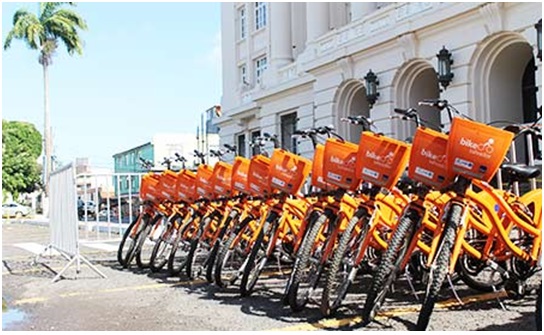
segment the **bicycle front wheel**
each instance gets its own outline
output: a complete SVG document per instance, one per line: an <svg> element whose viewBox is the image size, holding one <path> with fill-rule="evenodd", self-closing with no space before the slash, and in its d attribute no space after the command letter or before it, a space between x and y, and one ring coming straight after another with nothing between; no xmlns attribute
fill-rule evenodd
<svg viewBox="0 0 544 335"><path fill-rule="evenodd" d="M292 310L296 312L301 311L306 304L313 291L317 285L323 268L320 263L320 258L318 253L321 248L316 245L319 232L321 231L328 219L327 215L321 213L314 221L310 223L311 231L306 235L302 244L293 268L292 279L287 294L287 299Z"/></svg>
<svg viewBox="0 0 544 335"><path fill-rule="evenodd" d="M350 220L340 239L340 241L333 255L332 262L327 273L326 283L322 294L320 310L324 316L328 316L332 314L339 308L356 276L358 269L358 264L355 264L355 259L359 251L359 247L367 234L369 229L369 216L367 211L363 209L358 211Z"/></svg>
<svg viewBox="0 0 544 335"><path fill-rule="evenodd" d="M144 230L140 235L137 246L137 251L136 249L135 256L136 262L139 268L143 269L148 268L151 260L151 255L153 250L154 244L152 248L150 243L146 243L150 234L153 230L153 228L158 224L162 224L158 221L164 217L160 214L157 214L152 220L151 224L147 225Z"/></svg>
<svg viewBox="0 0 544 335"><path fill-rule="evenodd" d="M117 256L118 262L124 267L122 268L127 268L129 264L133 257L136 246L138 235L147 220L147 214L141 214L135 218L125 231L124 233L118 249Z"/></svg>
<svg viewBox="0 0 544 335"><path fill-rule="evenodd" d="M416 330L420 331L424 331L427 327L441 288L448 272L452 250L455 242L456 233L462 217L463 208L460 204L454 203L448 212L444 230L439 248L430 270L426 293L417 321Z"/></svg>
<svg viewBox="0 0 544 335"><path fill-rule="evenodd" d="M266 252L268 248L268 245L263 245L265 235L269 237L268 244L274 243L273 237L277 228L276 222L278 217L277 213L271 212L265 222L264 225L257 238L246 261L240 287L241 296L250 296L260 275L266 264L268 259Z"/></svg>
<svg viewBox="0 0 544 335"><path fill-rule="evenodd" d="M232 231L229 237L225 243L221 247L218 253L214 274L215 282L219 287L224 288L233 284L240 276L243 271L242 267L247 256L245 245L246 241L240 236L250 233L251 229L249 225L249 221L253 221L253 217L249 217L242 221L239 232ZM238 237L240 237L237 243L235 242Z"/></svg>
<svg viewBox="0 0 544 335"><path fill-rule="evenodd" d="M401 217L394 233L391 239L374 276L372 285L366 299L362 315L364 323L371 322L379 311L385 299L386 295L401 269L399 268L406 255L409 246L411 242L420 217L419 213L414 210L409 210Z"/></svg>

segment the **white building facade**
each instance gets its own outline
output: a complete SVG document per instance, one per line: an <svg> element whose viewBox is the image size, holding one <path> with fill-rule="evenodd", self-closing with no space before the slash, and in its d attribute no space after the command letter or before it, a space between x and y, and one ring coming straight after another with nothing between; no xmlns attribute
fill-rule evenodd
<svg viewBox="0 0 544 335"><path fill-rule="evenodd" d="M541 106L542 64L538 56L536 23L542 18L542 3L508 3L370 2L298 3L274 2L270 3L222 3L222 58L223 78L222 115L216 122L220 129L221 143L237 144L242 155L252 156L247 143L253 137L265 132L278 135L284 147L311 158L313 149L309 140L296 143L290 138L293 130L332 124L340 134L353 142L358 142L360 131L339 120L349 115L366 115L373 119L382 119L394 114L393 108L417 108L431 125L450 124L446 112L439 113L428 107L417 105L423 99L446 99L458 110L481 122L501 120L527 123L536 119L536 109ZM444 47L451 53L453 78L444 90L437 78L437 55ZM404 139L412 135L414 127L398 119L378 122L379 130L393 137ZM376 74L379 94L373 106L369 105L364 78L370 71Z"/></svg>

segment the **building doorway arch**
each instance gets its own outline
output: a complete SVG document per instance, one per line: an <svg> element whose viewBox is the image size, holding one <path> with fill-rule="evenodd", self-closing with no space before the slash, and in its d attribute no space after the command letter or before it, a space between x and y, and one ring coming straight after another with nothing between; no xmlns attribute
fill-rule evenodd
<svg viewBox="0 0 544 335"><path fill-rule="evenodd" d="M503 32L492 36L482 41L473 56L471 75L473 79L473 104L474 110L473 115L476 120L486 123L494 122L498 124L502 121L509 122L530 122L536 119L537 102L536 98L537 90L535 83L535 74L536 70L532 47L521 34L509 32Z"/></svg>
<svg viewBox="0 0 544 335"><path fill-rule="evenodd" d="M425 99L439 99L440 93L436 72L431 64L424 60L412 60L401 67L397 73L393 82L393 86L397 90L394 95L396 98L396 107L405 109L410 108L415 108L419 113L422 119L427 122L427 126L438 130L442 122L440 112L431 107L418 105L419 102ZM404 140L411 140L415 131L415 126L412 122L400 121L397 124L397 138Z"/></svg>
<svg viewBox="0 0 544 335"><path fill-rule="evenodd" d="M362 129L361 127L344 122L340 119L349 116L363 115L369 118L370 114L369 104L366 97L366 88L361 80L352 79L342 83L336 93L335 100L335 109L337 117L337 129L339 134L349 141L354 143L358 143Z"/></svg>
<svg viewBox="0 0 544 335"><path fill-rule="evenodd" d="M472 104L474 108L473 116L478 122L491 123L495 126L501 127L511 123L525 123L534 122L537 118L537 103L536 70L535 61L531 44L520 34L512 32L502 32L489 37L481 42L473 56L471 74L474 83ZM516 140L516 161L523 163L528 163L527 158L528 143L523 140ZM539 145L533 142L533 149L537 157L541 156Z"/></svg>

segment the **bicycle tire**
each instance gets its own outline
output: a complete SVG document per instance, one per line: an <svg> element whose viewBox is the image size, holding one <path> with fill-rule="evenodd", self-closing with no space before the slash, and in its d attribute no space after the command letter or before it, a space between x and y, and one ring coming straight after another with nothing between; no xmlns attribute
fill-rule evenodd
<svg viewBox="0 0 544 335"><path fill-rule="evenodd" d="M472 270L468 268L470 266L465 263L471 261L470 256L464 253L459 259L457 264L456 271L462 281L468 286L473 289L483 292L493 292L502 289L505 284L506 280L499 272L491 268L491 271L496 272L497 280L492 282L487 282L476 279L478 275L488 267L484 264L482 264L483 267L476 273ZM472 261L477 261L479 260L472 259Z"/></svg>
<svg viewBox="0 0 544 335"><path fill-rule="evenodd" d="M452 249L455 242L456 233L462 217L463 208L460 204L454 203L448 211L444 229L438 251L432 265L429 275L429 279L424 300L417 319L416 330L420 331L424 331L427 327L441 288L447 275Z"/></svg>
<svg viewBox="0 0 544 335"><path fill-rule="evenodd" d="M366 323L372 322L382 306L386 296L401 269L399 267L405 257L409 246L414 236L420 217L419 213L415 210L408 210L400 219L395 231L388 244L388 246L375 273L371 287L367 295L362 314L363 322Z"/></svg>
<svg viewBox="0 0 544 335"><path fill-rule="evenodd" d="M319 263L319 259L315 262L311 262L312 255L312 251L315 251L314 245L319 232L329 218L323 213L317 217L313 223L310 223L309 227L311 227L310 232L306 236L301 246L293 267L292 279L287 294L287 299L292 311L297 312L301 311L307 303L310 294L317 285L323 268ZM308 285L308 291L301 290L301 285ZM311 275L304 277L306 273L306 269ZM317 268L312 268L311 265L317 265ZM310 279L305 281L304 279Z"/></svg>
<svg viewBox="0 0 544 335"><path fill-rule="evenodd" d="M232 232L226 242L221 247L218 253L214 274L216 284L221 288L225 288L234 283L240 275L241 268L247 255L242 254L241 250L237 249L237 245L232 245L234 241L240 234L244 234L245 230L249 227L248 223L254 220L252 217L248 217L241 222L239 232L234 231ZM231 263L230 267L226 266Z"/></svg>
<svg viewBox="0 0 544 335"><path fill-rule="evenodd" d="M132 258L136 245L137 236L137 232L134 239L130 239L130 242L127 241L138 221L142 224L137 227L138 229L144 225L146 221L143 221L147 214L141 214L136 217L133 221L127 228L124 233L118 249L117 255L117 259L120 264L123 268L128 268L127 260ZM126 243L128 243L128 248L124 251Z"/></svg>
<svg viewBox="0 0 544 335"><path fill-rule="evenodd" d="M187 259L188 254L190 250L190 241L184 238L187 231L189 229L192 227L192 222L194 221L194 217L191 217L190 221L184 224L184 227L177 235L172 248L168 259L167 268L170 275L174 276L178 276L186 265Z"/></svg>
<svg viewBox="0 0 544 335"><path fill-rule="evenodd" d="M257 238L253 246L249 255L244 269L240 287L240 292L243 297L247 297L251 294L262 271L267 261L266 251L268 246L265 246L263 254L259 255L259 251L263 251L261 250L265 235L272 237L274 234L277 227L275 222L278 217L273 211L265 221L264 225ZM272 243L272 239L271 237L268 243ZM270 232L267 230L272 229Z"/></svg>
<svg viewBox="0 0 544 335"><path fill-rule="evenodd" d="M198 233L196 237L190 241L190 250L188 254L185 269L186 276L191 280L195 278L200 275L201 269L197 267L197 251L202 242L201 239L202 234L204 234L212 219L211 215L203 218L203 219Z"/></svg>
<svg viewBox="0 0 544 335"><path fill-rule="evenodd" d="M206 261L206 280L210 283L214 282L213 270L214 272L215 267L214 267L218 252L222 244L223 239L227 232L231 222L233 220L238 216L238 211L232 210L229 214L218 236Z"/></svg>
<svg viewBox="0 0 544 335"><path fill-rule="evenodd" d="M158 272L163 269L169 259L163 255L170 253L167 251L172 245L170 242L165 240L162 237L156 242L150 257L149 267L150 271L154 273Z"/></svg>
<svg viewBox="0 0 544 335"><path fill-rule="evenodd" d="M150 224L146 226L140 235L137 247L135 254L136 263L140 269L145 269L149 267L151 257L151 253L149 253L149 256L142 254L142 252L144 249L144 245L155 224L162 218L162 214L157 214L152 220Z"/></svg>
<svg viewBox="0 0 544 335"><path fill-rule="evenodd" d="M367 233L369 228L369 215L365 209L356 212L349 222L341 237L337 247L333 254L332 261L327 272L326 281L322 294L320 308L322 315L327 316L334 314L347 294L347 292L358 270L353 261L348 262L346 269L347 276L343 276L342 282L338 282L337 278L347 253L351 251L349 247L351 241L358 244L363 240ZM354 241L352 235L355 228L362 221L362 231L356 236ZM356 257L359 248L355 248L356 252L350 257ZM334 286L338 284L339 290L335 290ZM332 292L335 292L334 297Z"/></svg>

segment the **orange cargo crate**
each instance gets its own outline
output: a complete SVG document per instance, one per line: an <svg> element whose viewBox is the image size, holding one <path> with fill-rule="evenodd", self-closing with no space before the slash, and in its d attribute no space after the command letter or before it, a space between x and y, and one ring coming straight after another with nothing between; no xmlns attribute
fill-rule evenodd
<svg viewBox="0 0 544 335"><path fill-rule="evenodd" d="M395 185L406 167L409 157L410 147L408 144L386 136L366 131L361 134L357 159L357 173L358 177L367 182L386 188L390 188Z"/></svg>
<svg viewBox="0 0 544 335"><path fill-rule="evenodd" d="M227 197L232 194L231 185L232 165L222 161L220 161L215 164L213 172L213 188L215 197Z"/></svg>
<svg viewBox="0 0 544 335"><path fill-rule="evenodd" d="M412 179L423 183L428 186L440 189L446 186L449 182L447 175L446 155L448 136L444 134L429 128L420 128L416 129L410 153L408 176Z"/></svg>
<svg viewBox="0 0 544 335"><path fill-rule="evenodd" d="M159 202L162 198L160 194L160 188L158 187L160 176L155 174L147 174L142 176L140 188L140 197L142 201L146 201Z"/></svg>
<svg viewBox="0 0 544 335"><path fill-rule="evenodd" d="M176 203L179 199L176 188L177 186L177 180L178 176L177 173L170 170L166 170L162 172L158 186L159 186L160 192L163 198Z"/></svg>
<svg viewBox="0 0 544 335"><path fill-rule="evenodd" d="M312 167L311 180L312 186L317 187L322 190L331 190L335 188L335 186L325 181L323 173L324 159L324 154L325 146L321 144L317 144L314 154L312 162Z"/></svg>
<svg viewBox="0 0 544 335"><path fill-rule="evenodd" d="M356 190L360 183L360 179L356 174L356 160L358 148L358 145L347 141L343 141L335 138L328 138L325 143L323 169L323 175L325 182L329 183L341 188L349 190Z"/></svg>
<svg viewBox="0 0 544 335"><path fill-rule="evenodd" d="M189 170L181 170L178 174L177 184L177 188L176 188L179 200L189 203L195 202L197 196L196 193L195 183L196 179L196 174Z"/></svg>
<svg viewBox="0 0 544 335"><path fill-rule="evenodd" d="M270 163L270 159L262 155L257 155L252 157L250 163L248 172L248 187L252 195L261 196L268 195L270 192L270 186L268 180Z"/></svg>
<svg viewBox="0 0 544 335"><path fill-rule="evenodd" d="M452 179L457 175L462 175L468 178L474 178L486 181L490 181L497 171L504 159L506 154L510 147L514 134L508 131L503 130L474 121L458 118L454 118L451 127L447 147L447 155L448 177Z"/></svg>
<svg viewBox="0 0 544 335"><path fill-rule="evenodd" d="M248 186L248 175L250 160L246 158L242 157L236 157L234 162L233 167L231 182L231 188L236 191L248 194L250 193Z"/></svg>
<svg viewBox="0 0 544 335"><path fill-rule="evenodd" d="M270 167L269 180L271 187L283 192L294 195L298 193L301 187L309 175L311 167L311 161L305 158L290 152L283 149L274 149L271 160Z"/></svg>
<svg viewBox="0 0 544 335"><path fill-rule="evenodd" d="M195 185L197 195L199 198L212 199L213 197L213 168L206 164L202 164L197 169Z"/></svg>

